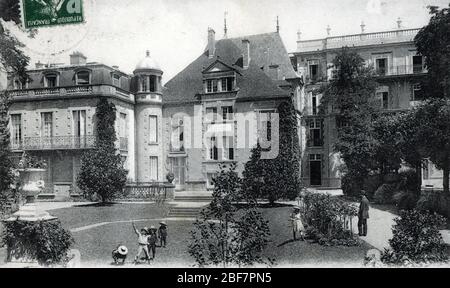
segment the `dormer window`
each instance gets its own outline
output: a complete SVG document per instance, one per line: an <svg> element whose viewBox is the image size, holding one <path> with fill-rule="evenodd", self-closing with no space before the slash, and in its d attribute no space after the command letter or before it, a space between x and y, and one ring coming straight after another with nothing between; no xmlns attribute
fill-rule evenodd
<svg viewBox="0 0 450 288"><path fill-rule="evenodd" d="M49 88L58 86L58 75L55 73L50 73L45 75L44 80L45 87L49 87Z"/></svg>
<svg viewBox="0 0 450 288"><path fill-rule="evenodd" d="M224 78L212 79L208 79L206 80L205 91L207 93L226 92L233 91L234 89L234 77L222 77Z"/></svg>
<svg viewBox="0 0 450 288"><path fill-rule="evenodd" d="M226 92L231 91L233 90L234 78L232 77L221 78L221 88L222 92Z"/></svg>
<svg viewBox="0 0 450 288"><path fill-rule="evenodd" d="M76 73L76 85L86 85L90 84L90 72L88 71L80 71Z"/></svg>
<svg viewBox="0 0 450 288"><path fill-rule="evenodd" d="M120 86L120 77L121 79L120 75L116 74L112 74L112 80L113 86L121 87Z"/></svg>
<svg viewBox="0 0 450 288"><path fill-rule="evenodd" d="M213 93L218 92L218 80L216 79L210 79L206 81L207 83L207 91L205 92L209 93Z"/></svg>

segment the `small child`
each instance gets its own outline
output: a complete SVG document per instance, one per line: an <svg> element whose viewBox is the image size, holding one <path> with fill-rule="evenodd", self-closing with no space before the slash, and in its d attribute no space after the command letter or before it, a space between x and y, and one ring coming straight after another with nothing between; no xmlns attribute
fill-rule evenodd
<svg viewBox="0 0 450 288"><path fill-rule="evenodd" d="M145 255L145 259L149 262L150 260L148 246L148 240L149 236L147 234L147 230L146 228L142 228L140 232L139 232L134 223L133 221L132 223L134 230L138 237L138 251L135 257L135 263L137 263L140 259L142 253L143 251Z"/></svg>
<svg viewBox="0 0 450 288"><path fill-rule="evenodd" d="M300 207L298 206L294 206L294 209L291 215L290 221L291 220L292 221L293 235L294 240L298 239L297 238L297 236L298 234L303 242L304 239L304 230L305 230L302 222L301 219Z"/></svg>
<svg viewBox="0 0 450 288"><path fill-rule="evenodd" d="M156 234L157 230L156 227L152 225L147 231L148 231L148 250L152 252L152 256L151 260L153 260L155 257L156 251L157 233Z"/></svg>
<svg viewBox="0 0 450 288"><path fill-rule="evenodd" d="M121 265L125 264L126 258L127 258L128 250L126 246L122 245L118 245L117 248L112 251L112 257L115 265L121 264ZM119 263L119 260L121 260L121 263Z"/></svg>
<svg viewBox="0 0 450 288"><path fill-rule="evenodd" d="M160 226L158 230L158 236L160 240L160 247L166 247L167 231L167 224L163 221L164 222L160 222Z"/></svg>

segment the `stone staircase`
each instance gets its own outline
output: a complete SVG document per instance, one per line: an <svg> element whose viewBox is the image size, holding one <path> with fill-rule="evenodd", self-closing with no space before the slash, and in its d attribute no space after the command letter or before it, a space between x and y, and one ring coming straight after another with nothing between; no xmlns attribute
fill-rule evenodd
<svg viewBox="0 0 450 288"><path fill-rule="evenodd" d="M199 215L200 211L210 203L212 199L211 192L193 192L185 191L183 192L175 192L174 200L169 203L173 206L169 209L168 217L185 218L195 218Z"/></svg>

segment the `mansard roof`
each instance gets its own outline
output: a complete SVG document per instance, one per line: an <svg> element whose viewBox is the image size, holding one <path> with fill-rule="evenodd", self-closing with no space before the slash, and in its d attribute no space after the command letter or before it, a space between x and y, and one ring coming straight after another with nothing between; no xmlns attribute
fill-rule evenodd
<svg viewBox="0 0 450 288"><path fill-rule="evenodd" d="M189 102L197 100L196 96L203 93L203 72L209 67L219 61L227 66L237 70L236 74L238 86L237 99L274 98L291 96L289 91L284 90L279 87L280 82L288 83L283 79L290 79L298 77L293 69L287 52L278 33L269 33L237 38L223 39L216 41L216 48L214 58L208 58L208 51L206 50L183 70L166 83L164 92L163 103ZM243 69L243 47L242 40L246 39L250 41L250 64L247 69ZM267 72L270 65L277 65L279 70L279 79L271 79Z"/></svg>

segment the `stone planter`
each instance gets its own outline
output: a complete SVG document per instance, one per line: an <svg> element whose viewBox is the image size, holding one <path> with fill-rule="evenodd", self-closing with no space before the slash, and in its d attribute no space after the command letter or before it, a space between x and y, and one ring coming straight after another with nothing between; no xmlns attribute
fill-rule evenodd
<svg viewBox="0 0 450 288"><path fill-rule="evenodd" d="M26 203L33 203L37 195L42 192L45 184L44 179L47 170L42 168L27 168L25 169L19 169L20 177L23 184L21 191L23 195L26 200Z"/></svg>

